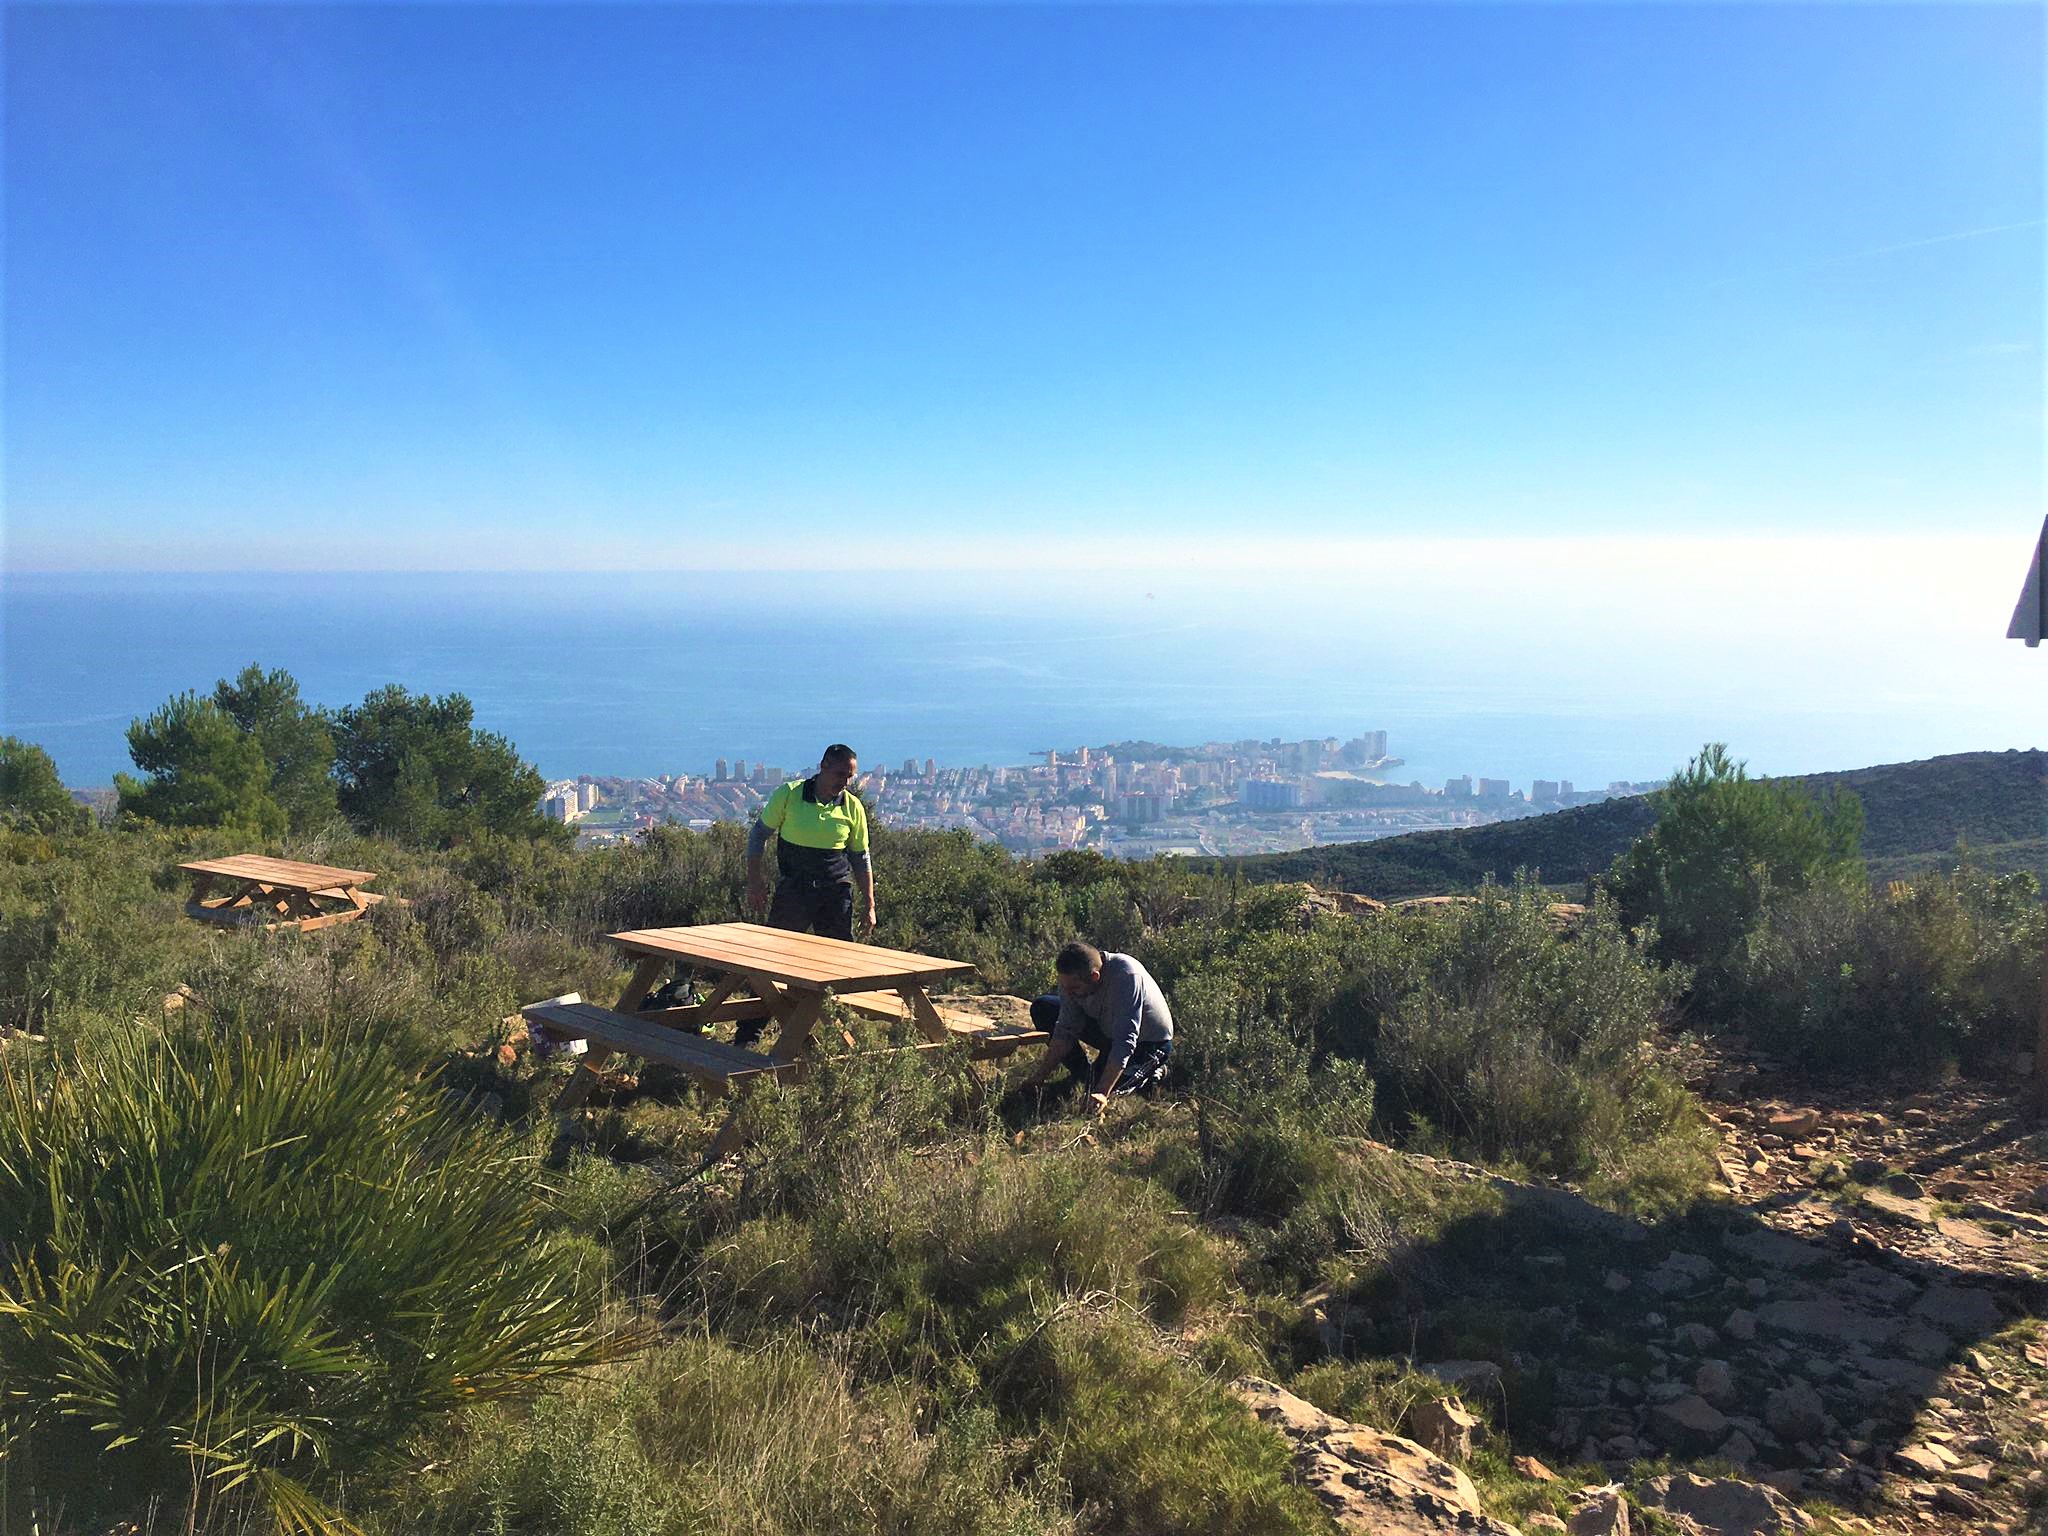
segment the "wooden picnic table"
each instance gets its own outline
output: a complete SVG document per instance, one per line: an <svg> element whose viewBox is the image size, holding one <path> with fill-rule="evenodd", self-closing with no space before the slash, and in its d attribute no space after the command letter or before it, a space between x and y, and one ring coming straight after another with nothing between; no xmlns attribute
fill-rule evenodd
<svg viewBox="0 0 2048 1536"><path fill-rule="evenodd" d="M234 925L291 926L306 931L356 919L383 896L361 889L377 876L372 872L250 855L234 855L227 858L186 862L177 867L193 875L193 889L185 910L189 916L205 921Z"/></svg>
<svg viewBox="0 0 2048 1536"><path fill-rule="evenodd" d="M634 973L614 1009L564 1002L530 1005L523 1014L559 1035L587 1040L590 1050L555 1105L559 1111L577 1107L595 1087L599 1070L615 1051L670 1062L721 1094L734 1084L801 1076L819 1017L828 999L868 1017L909 1022L925 1039L914 1051L963 1040L977 1057L1001 1055L1046 1037L1042 1031L1005 1030L990 1020L935 1003L928 990L933 982L974 973L967 962L735 922L620 932L607 938L637 960ZM693 1005L649 1011L638 1007L668 971L682 965L718 977L708 998ZM698 1035L708 1023L758 1021L780 1025L766 1052L743 1049ZM734 1121L730 1118L713 1147L713 1157L729 1148Z"/></svg>

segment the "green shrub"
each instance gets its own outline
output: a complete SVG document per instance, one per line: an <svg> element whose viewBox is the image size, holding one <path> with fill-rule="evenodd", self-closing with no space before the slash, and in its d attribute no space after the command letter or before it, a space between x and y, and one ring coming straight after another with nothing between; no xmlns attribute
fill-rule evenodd
<svg viewBox="0 0 2048 1536"><path fill-rule="evenodd" d="M75 1037L160 1010L162 997L179 982L213 937L182 914L183 895L160 883L177 861L201 856L181 834L151 830L47 836L0 827L0 1027Z"/></svg>
<svg viewBox="0 0 2048 1536"><path fill-rule="evenodd" d="M758 1337L803 1320L829 1324L849 1340L856 1366L879 1379L907 1376L960 1392L1008 1369L1011 1353L1057 1308L1079 1296L1112 1299L1169 1325L1222 1298L1225 1274L1198 1227L1170 1213L1170 1202L1155 1184L1115 1169L1100 1151L1079 1148L1030 1158L969 1152L927 1157L895 1149L823 1170L807 1190L801 1217L787 1210L688 1238L696 1249L672 1291L675 1305L700 1307L737 1336Z"/></svg>
<svg viewBox="0 0 2048 1536"><path fill-rule="evenodd" d="M1967 867L1874 894L1861 887L1823 886L1777 899L1746 947L1740 974L1743 1016L1757 1037L1809 1066L1850 1071L1921 1069L1943 1062L1991 1063L2030 1046L2038 1018L2042 915L2037 881L2029 874L1990 876Z"/></svg>
<svg viewBox="0 0 2048 1536"><path fill-rule="evenodd" d="M1457 1394L1439 1379L1415 1370L1397 1359L1371 1358L1353 1361L1325 1361L1304 1371L1288 1388L1297 1395L1337 1417L1400 1433L1410 1410L1420 1403L1432 1400L1457 1400Z"/></svg>
<svg viewBox="0 0 2048 1536"><path fill-rule="evenodd" d="M744 830L735 824L719 824L702 833L675 826L656 827L617 847L581 857L595 872L595 884L587 899L576 889L556 893L572 900L571 910L554 909L559 920L589 923L592 934L657 926L682 926L738 919L745 886Z"/></svg>
<svg viewBox="0 0 2048 1536"><path fill-rule="evenodd" d="M841 1199L847 1190L881 1178L906 1148L933 1144L956 1132L982 1136L994 1130L992 1109L981 1081L952 1053L884 1053L844 1055L823 1051L799 1086L750 1095L742 1104L741 1182L735 1209L744 1214L783 1211L805 1214Z"/></svg>
<svg viewBox="0 0 2048 1536"><path fill-rule="evenodd" d="M380 1503L371 1529L397 1536L469 1536L481 1532L541 1536L1016 1536L1070 1536L1074 1528L1052 1479L1028 1464L990 1412L964 1411L921 1431L915 1403L899 1392L858 1393L842 1364L787 1336L747 1352L700 1334L683 1334L628 1366L549 1394L528 1408L493 1408L474 1414L428 1477Z"/></svg>
<svg viewBox="0 0 2048 1536"><path fill-rule="evenodd" d="M1743 944L1775 895L1827 884L1860 885L1866 877L1859 852L1863 822L1861 802L1848 790L1819 801L1795 783L1751 779L1720 743L1710 744L1654 796L1656 825L1616 861L1605 882L1628 925L1655 924L1657 957L1692 969L1693 1000L1700 1015L1712 1021L1725 1017Z"/></svg>
<svg viewBox="0 0 2048 1536"><path fill-rule="evenodd" d="M1286 1443L1256 1421L1225 1389L1191 1369L1126 1318L1081 1315L1058 1319L1036 1341L1029 1381L1014 1392L1041 1421L1062 1478L1071 1487L1086 1529L1104 1533L1174 1532L1176 1536L1252 1536L1256 1533L1328 1532L1330 1523L1310 1493L1288 1482Z"/></svg>
<svg viewBox="0 0 2048 1536"><path fill-rule="evenodd" d="M284 1032L309 1039L354 1031L387 1039L409 1059L423 1060L448 1048L481 1042L520 1000L507 960L494 948L454 949L437 959L429 940L430 928L408 909L390 904L373 909L369 919L306 933L288 929L216 935L183 970L193 998L184 1010L194 1024L228 1038L247 1032Z"/></svg>
<svg viewBox="0 0 2048 1536"><path fill-rule="evenodd" d="M1057 889L1033 879L1029 865L966 833L877 827L874 854L881 922L876 941L888 946L943 955L975 964L981 985L999 991L1042 991L1050 988L1052 955L1074 932Z"/></svg>
<svg viewBox="0 0 2048 1536"><path fill-rule="evenodd" d="M0 1441L16 1470L8 1491L84 1509L187 1494L198 1508L257 1501L285 1528L330 1527L322 1498L336 1481L395 1452L408 1432L463 1404L512 1394L620 1351L630 1336L601 1326L568 1262L535 1236L544 1217L531 1170L503 1141L468 1130L372 1040L295 1041L280 1033L221 1036L137 1030L34 1070L0 1063L0 1227L10 1240L0 1290Z"/></svg>
<svg viewBox="0 0 2048 1536"><path fill-rule="evenodd" d="M1336 1059L1312 1069L1309 1047L1268 1016L1254 1011L1252 997L1222 978L1203 974L1182 986L1182 1019L1189 1075L1197 1098L1193 1162L1162 1169L1184 1199L1208 1215L1246 1218L1270 1230L1260 1245L1260 1256L1295 1281L1306 1281L1339 1249L1359 1246L1374 1218L1352 1183L1348 1157L1338 1140L1363 1137L1371 1124L1375 1084L1362 1063Z"/></svg>
<svg viewBox="0 0 2048 1536"><path fill-rule="evenodd" d="M1698 1138L1697 1111L1650 1048L1682 982L1682 974L1658 968L1620 926L1613 905L1602 895L1568 937L1556 931L1543 892L1526 882L1510 893L1488 888L1477 905L1412 923L1425 934L1421 983L1396 1004L1379 1029L1382 1104L1420 1119L1487 1158L1513 1161L1554 1176L1587 1179L1613 1169L1649 1142Z"/></svg>

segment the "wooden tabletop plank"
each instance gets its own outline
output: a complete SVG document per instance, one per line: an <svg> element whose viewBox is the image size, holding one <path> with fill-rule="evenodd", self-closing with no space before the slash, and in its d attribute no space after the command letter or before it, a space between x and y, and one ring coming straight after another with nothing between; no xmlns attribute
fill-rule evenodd
<svg viewBox="0 0 2048 1536"><path fill-rule="evenodd" d="M659 931L715 940L774 955L807 958L872 969L879 960L895 971L930 970L944 974L973 969L968 963L929 955L740 922Z"/></svg>
<svg viewBox="0 0 2048 1536"><path fill-rule="evenodd" d="M917 970L933 963L932 957L910 956L829 939L807 943L793 941L809 937L769 931L748 934L732 925L698 935L696 942L714 944L730 952L751 956L757 964L785 967L823 979L837 979L855 970L865 973L882 967L893 971Z"/></svg>
<svg viewBox="0 0 2048 1536"><path fill-rule="evenodd" d="M846 941L815 934L773 928L750 923L739 922L705 926L704 932L714 930L737 941L763 942L841 959L850 958L848 950L857 950L863 958L883 957L905 970L926 966L950 967L965 963L915 952L900 951L873 944Z"/></svg>
<svg viewBox="0 0 2048 1536"><path fill-rule="evenodd" d="M738 946L718 938L688 936L688 930L645 930L608 936L630 950L660 954L715 969L727 969L764 974L772 978L813 986L838 980L838 968L784 955L770 955L752 947Z"/></svg>
<svg viewBox="0 0 2048 1536"><path fill-rule="evenodd" d="M181 870L259 881L263 883L313 891L368 883L376 878L375 872L349 869L252 855L236 855L220 859L192 861L178 865Z"/></svg>
<svg viewBox="0 0 2048 1536"><path fill-rule="evenodd" d="M668 955L712 967L761 973L808 989L850 985L914 984L941 977L973 973L971 963L783 932L750 924L719 924L694 927L637 930L608 935L612 941L630 950ZM789 943L792 937L804 939L803 943Z"/></svg>
<svg viewBox="0 0 2048 1536"><path fill-rule="evenodd" d="M276 875L296 881L305 880L329 884L347 884L375 876L373 872L253 855L236 855L220 859L196 861L180 866L190 870L253 878Z"/></svg>
<svg viewBox="0 0 2048 1536"><path fill-rule="evenodd" d="M785 969L809 979L830 979L842 968L835 957L731 931L725 924L704 926L641 930L612 936L614 940L626 945L637 945L677 955L698 954L779 970Z"/></svg>
<svg viewBox="0 0 2048 1536"><path fill-rule="evenodd" d="M667 933L655 941L667 952L700 956L708 962L757 971L807 985L841 985L865 978L873 986L882 975L922 980L973 973L971 964L927 956L917 956L843 943L828 951L812 945L793 945L766 938L719 932L705 934L685 931Z"/></svg>

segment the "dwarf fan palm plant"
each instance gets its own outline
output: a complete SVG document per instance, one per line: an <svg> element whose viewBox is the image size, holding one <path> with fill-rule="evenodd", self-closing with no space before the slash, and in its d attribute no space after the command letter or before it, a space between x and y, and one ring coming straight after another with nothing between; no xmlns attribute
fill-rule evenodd
<svg viewBox="0 0 2048 1536"><path fill-rule="evenodd" d="M599 1321L566 1256L538 1241L541 1195L507 1139L469 1124L375 1041L138 1032L97 1052L0 1072L0 1448L12 1468L10 1491L111 1509L172 1493L220 1510L257 1505L284 1531L347 1529L324 1499L342 1475L370 1467L432 1416L468 1402L506 1396L623 1351L632 1337Z"/></svg>

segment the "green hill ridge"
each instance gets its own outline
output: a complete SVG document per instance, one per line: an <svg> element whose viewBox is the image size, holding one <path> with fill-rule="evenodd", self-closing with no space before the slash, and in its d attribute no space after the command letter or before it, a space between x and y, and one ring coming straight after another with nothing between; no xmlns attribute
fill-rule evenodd
<svg viewBox="0 0 2048 1536"><path fill-rule="evenodd" d="M1795 782L1820 795L1847 788L1861 797L1866 819L1862 848L1875 880L1903 878L1952 862L1960 842L1987 868L2048 874L2048 751L2032 749L1969 753L1797 777ZM1550 886L1576 885L1604 869L1656 820L1652 797L1635 796L1489 826L1418 833L1369 842L1327 845L1291 853L1202 861L1208 869L1239 872L1255 882L1303 881L1387 899L1471 890L1490 878L1507 883L1520 869L1534 870Z"/></svg>

